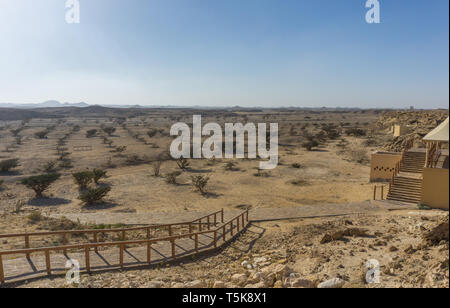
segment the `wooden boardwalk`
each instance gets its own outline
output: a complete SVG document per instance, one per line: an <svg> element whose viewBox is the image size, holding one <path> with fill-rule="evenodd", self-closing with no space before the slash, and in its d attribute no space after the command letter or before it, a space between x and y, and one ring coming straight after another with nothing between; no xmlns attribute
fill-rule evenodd
<svg viewBox="0 0 450 308"><path fill-rule="evenodd" d="M66 266L67 260L74 260L79 264L81 272L94 272L112 270L124 268L133 268L143 266L153 266L175 260L179 260L215 250L241 234L248 227L248 212L246 211L224 223L217 223L211 227L209 223L203 228L207 229L185 234L174 235L169 237L106 243L92 243L46 248L33 248L14 251L0 251L0 282L9 283L23 281L51 275L63 275L71 268ZM23 256L30 253L28 257Z"/></svg>

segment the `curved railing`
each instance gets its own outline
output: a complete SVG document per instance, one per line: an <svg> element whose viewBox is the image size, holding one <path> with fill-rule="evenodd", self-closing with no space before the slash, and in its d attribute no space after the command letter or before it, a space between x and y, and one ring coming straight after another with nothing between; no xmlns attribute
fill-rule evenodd
<svg viewBox="0 0 450 308"><path fill-rule="evenodd" d="M28 258L32 253L45 252L46 273L50 275L51 271L50 252L61 251L65 253L69 250L80 249L84 250L85 256L85 265L87 273L91 271L90 262L90 252L92 248L97 252L99 247L111 247L118 246L120 250L119 264L122 269L124 265L123 258L126 246L131 245L141 245L145 244L147 247L147 263L151 264L151 244L158 242L170 242L172 260L177 258L175 247L176 240L187 238L194 239L194 249L195 253L199 253L199 235L213 234L213 240L212 244L215 249L218 245L218 235L221 231L224 244L227 240L228 230L232 239L236 228L236 235L247 226L249 222L249 211L247 210L226 222L224 222L223 208L222 210L205 216L190 222L153 226L140 227L123 229L93 230L77 230L67 231L11 234L0 235L0 238L25 237L25 242L29 247L29 238L33 236L54 235L61 235L66 236L70 234L80 234L85 233L94 235L94 242L69 245L66 243L60 246L35 248L29 248L12 250L0 251L0 282L5 283L5 276L2 257L5 255L26 255ZM168 237L150 238L149 232L147 232L148 238L140 240L126 240L125 236L127 231L148 230L163 227L168 227L169 233ZM96 234L103 232L122 232L122 240L110 242L98 242ZM184 225L189 226L189 233L176 235L173 235L171 231L173 226L179 226ZM220 213L221 224L218 226L217 217ZM206 230L202 230L204 223L202 221L206 219ZM194 226L198 226L199 231L193 233ZM214 223L214 228L210 227Z"/></svg>

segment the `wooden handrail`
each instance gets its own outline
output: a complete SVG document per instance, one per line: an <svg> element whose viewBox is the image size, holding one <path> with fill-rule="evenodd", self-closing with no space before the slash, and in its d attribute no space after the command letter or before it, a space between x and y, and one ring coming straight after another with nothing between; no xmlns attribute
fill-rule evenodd
<svg viewBox="0 0 450 308"><path fill-rule="evenodd" d="M94 242L97 242L97 233L120 233L123 241L126 237L126 232L133 231L147 231L147 236L149 238L150 230L155 229L160 229L167 228L170 237L172 234L172 227L181 226L186 226L189 228L189 232L192 232L192 225L198 221L199 221L201 227L201 220L207 217L215 216L215 217L219 214L223 215L223 208L221 210L192 221L188 222L177 223L156 225L152 225L141 227L126 228L108 229L99 229L54 231L24 233L6 234L0 234L0 238L24 237L25 243L25 248L30 248L30 237L41 236L48 236L61 235L63 238L63 244L67 244L67 236L75 234L93 234ZM216 221L216 217L214 220Z"/></svg>
<svg viewBox="0 0 450 308"><path fill-rule="evenodd" d="M171 243L172 247L172 258L176 258L175 249L175 241L178 239L195 237L195 251L198 252L198 236L203 234L214 233L213 247L217 248L217 232L224 230L223 239L226 243L226 227L230 224L230 232L233 237L233 222L237 221L238 234L240 230L240 223L242 220L242 230L246 227L245 220L249 224L249 211L248 209L235 217L213 229L191 233L159 238L154 238L142 240L133 240L97 243L88 243L69 245L65 245L53 247L32 248L18 249L14 250L0 251L0 283L4 283L5 281L4 271L2 257L4 255L8 255L23 254L28 256L32 253L41 252L45 252L47 273L51 275L50 252L53 251L65 251L75 249L84 249L86 261L86 270L90 272L89 255L90 249L94 248L96 250L100 247L105 247L120 246L120 258L119 262L121 267L123 267L123 252L127 245L134 245L147 244L147 263L151 263L151 258L150 256L152 243L167 241ZM223 212L223 210L218 212Z"/></svg>

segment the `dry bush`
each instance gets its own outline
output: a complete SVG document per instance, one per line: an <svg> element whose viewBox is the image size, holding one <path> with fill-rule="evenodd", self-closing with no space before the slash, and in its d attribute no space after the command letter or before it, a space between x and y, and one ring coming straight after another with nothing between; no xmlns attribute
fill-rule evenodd
<svg viewBox="0 0 450 308"><path fill-rule="evenodd" d="M240 169L238 168L236 168L236 163L234 162L229 162L225 163L224 169L228 171L236 171Z"/></svg>
<svg viewBox="0 0 450 308"><path fill-rule="evenodd" d="M29 177L22 180L21 183L22 184L31 189L34 190L35 194L36 194L36 198L38 198L42 197L43 192L49 188L52 183L59 179L61 175L56 173L51 173L53 174L44 174L36 176Z"/></svg>
<svg viewBox="0 0 450 308"><path fill-rule="evenodd" d="M169 184L177 184L177 177L182 174L181 173L180 171L177 171L169 173L166 175L166 182Z"/></svg>
<svg viewBox="0 0 450 308"><path fill-rule="evenodd" d="M160 176L160 172L162 164L162 161L157 161L152 164L153 174L155 177L159 177Z"/></svg>
<svg viewBox="0 0 450 308"><path fill-rule="evenodd" d="M0 172L9 172L10 170L15 168L19 166L19 159L10 159L6 160L0 161Z"/></svg>
<svg viewBox="0 0 450 308"><path fill-rule="evenodd" d="M196 191L200 192L201 194L205 194L206 192L206 187L210 178L205 176L200 175L198 176L192 176L191 178L193 187L194 187Z"/></svg>
<svg viewBox="0 0 450 308"><path fill-rule="evenodd" d="M92 177L95 184L99 184L99 180L107 177L107 171L100 169L96 169L95 167L92 172Z"/></svg>
<svg viewBox="0 0 450 308"><path fill-rule="evenodd" d="M104 186L106 187L91 188L85 191L79 195L79 199L82 201L84 205L90 205L103 202L104 197L110 192L111 188Z"/></svg>
<svg viewBox="0 0 450 308"><path fill-rule="evenodd" d="M90 129L92 130L88 130L86 133L86 138L91 138L96 136L98 132L98 130L96 129Z"/></svg>
<svg viewBox="0 0 450 308"><path fill-rule="evenodd" d="M72 176L76 185L80 188L78 189L86 189L88 186L93 180L93 173L90 171L83 171L81 172L73 173Z"/></svg>
<svg viewBox="0 0 450 308"><path fill-rule="evenodd" d="M56 161L50 161L45 164L44 165L41 169L42 172L49 173L53 173L57 171L56 168Z"/></svg>
<svg viewBox="0 0 450 308"><path fill-rule="evenodd" d="M189 167L190 164L188 160L183 157L180 157L176 162L179 168L184 171L185 170Z"/></svg>
<svg viewBox="0 0 450 308"><path fill-rule="evenodd" d="M46 139L49 132L48 130L42 130L44 131L37 132L34 134L37 139Z"/></svg>
<svg viewBox="0 0 450 308"><path fill-rule="evenodd" d="M116 128L112 127L104 127L103 130L107 135L108 133L108 136L112 136L112 135L116 130Z"/></svg>
<svg viewBox="0 0 450 308"><path fill-rule="evenodd" d="M290 181L290 185L291 184L298 186L305 186L309 185L309 182L303 178L299 176L297 177L293 180Z"/></svg>
<svg viewBox="0 0 450 308"><path fill-rule="evenodd" d="M361 164L366 164L371 161L370 160L365 149L353 149L349 151L349 157L351 161Z"/></svg>

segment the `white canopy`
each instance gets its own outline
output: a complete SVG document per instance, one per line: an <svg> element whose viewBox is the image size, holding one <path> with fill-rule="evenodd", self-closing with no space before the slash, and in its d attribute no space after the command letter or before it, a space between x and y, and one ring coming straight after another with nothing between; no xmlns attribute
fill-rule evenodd
<svg viewBox="0 0 450 308"><path fill-rule="evenodd" d="M430 141L445 142L449 142L449 118L447 118L444 122L437 127L422 139L425 141Z"/></svg>

